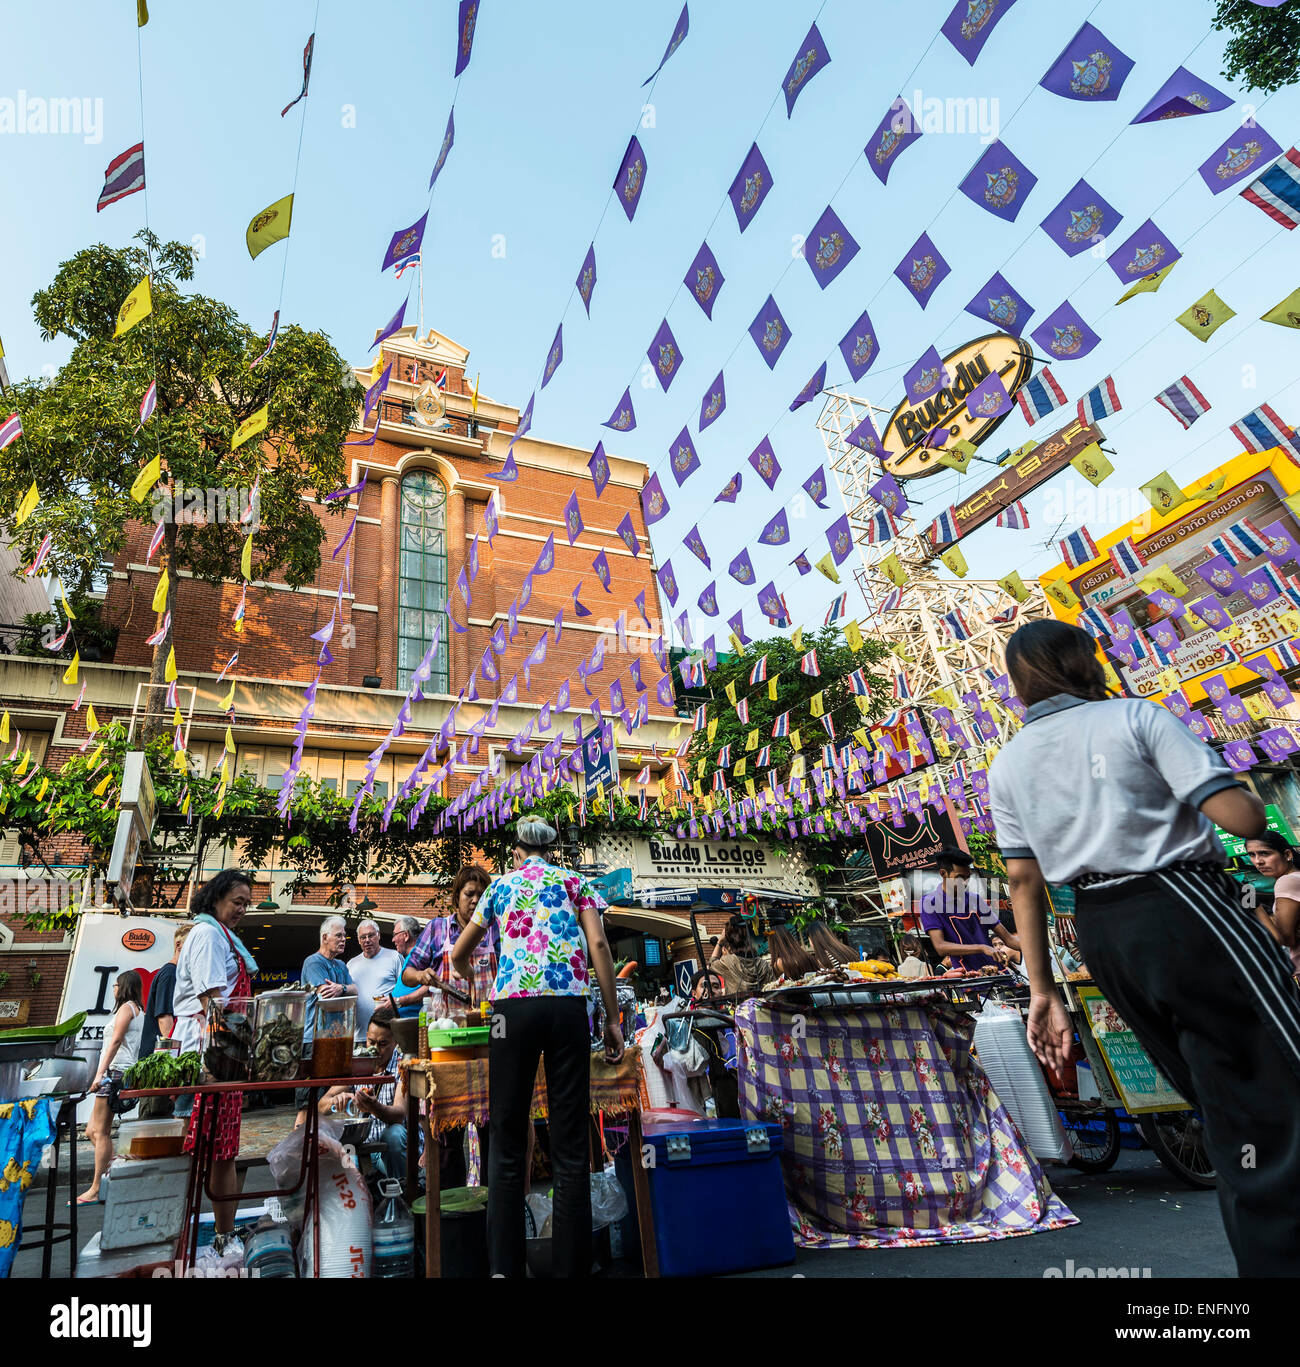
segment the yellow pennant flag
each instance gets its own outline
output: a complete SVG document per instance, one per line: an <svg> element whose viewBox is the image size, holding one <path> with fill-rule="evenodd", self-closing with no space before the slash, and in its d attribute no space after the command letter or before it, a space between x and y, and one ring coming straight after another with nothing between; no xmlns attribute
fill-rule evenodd
<svg viewBox="0 0 1300 1367"><path fill-rule="evenodd" d="M867 749L871 748L869 735L863 727L852 731L853 738L861 748Z"/></svg>
<svg viewBox="0 0 1300 1367"><path fill-rule="evenodd" d="M1212 498L1222 491L1226 482L1226 474L1221 474L1211 481L1188 491L1187 498L1194 500L1200 500Z"/></svg>
<svg viewBox="0 0 1300 1367"><path fill-rule="evenodd" d="M748 733L745 746L746 751L752 751L758 748L759 734L759 729L754 729Z"/></svg>
<svg viewBox="0 0 1300 1367"><path fill-rule="evenodd" d="M1300 288L1298 288L1262 316L1261 319L1282 326L1300 329Z"/></svg>
<svg viewBox="0 0 1300 1367"><path fill-rule="evenodd" d="M903 587L906 581L906 574L896 555L892 552L879 561L876 568L883 574L897 587Z"/></svg>
<svg viewBox="0 0 1300 1367"><path fill-rule="evenodd" d="M472 413L476 414L478 408L481 372L476 375L475 382L471 394L471 409Z"/></svg>
<svg viewBox="0 0 1300 1367"><path fill-rule="evenodd" d="M220 705L223 711L228 711L233 707L235 688L235 683L232 679L229 690L223 699Z"/></svg>
<svg viewBox="0 0 1300 1367"><path fill-rule="evenodd" d="M1155 511L1163 515L1172 511L1188 500L1181 488L1165 470L1139 486Z"/></svg>
<svg viewBox="0 0 1300 1367"><path fill-rule="evenodd" d="M946 739L943 735L937 734L933 737L933 743L936 753L942 758L946 758L950 756L951 752L951 747Z"/></svg>
<svg viewBox="0 0 1300 1367"><path fill-rule="evenodd" d="M812 717L817 718L824 715L824 689L811 697L810 702L810 713Z"/></svg>
<svg viewBox="0 0 1300 1367"><path fill-rule="evenodd" d="M1013 571L997 581L999 587L1018 602L1023 603L1029 595L1018 571Z"/></svg>
<svg viewBox="0 0 1300 1367"><path fill-rule="evenodd" d="M160 454L155 454L138 473L130 489L130 496L134 502L143 502L148 496L160 477L161 471L161 459Z"/></svg>
<svg viewBox="0 0 1300 1367"><path fill-rule="evenodd" d="M1079 599L1067 581L1060 579L1043 585L1044 591L1051 598L1062 606L1068 608L1075 606L1079 603Z"/></svg>
<svg viewBox="0 0 1300 1367"><path fill-rule="evenodd" d="M934 458L942 465L962 473L966 471L977 450L975 444L965 439L960 439L934 451Z"/></svg>
<svg viewBox="0 0 1300 1367"><path fill-rule="evenodd" d="M269 420L269 403L263 406L239 424L235 430L232 440L231 447L232 452L252 437L266 428Z"/></svg>
<svg viewBox="0 0 1300 1367"><path fill-rule="evenodd" d="M949 570L959 578L965 578L968 572L968 563L959 547L953 546L941 554L940 559Z"/></svg>
<svg viewBox="0 0 1300 1367"><path fill-rule="evenodd" d="M7 708L0 717L0 743L8 743L10 739L10 718Z"/></svg>
<svg viewBox="0 0 1300 1367"><path fill-rule="evenodd" d="M728 637L729 642L735 655L742 656L745 654L744 649L737 635L732 631Z"/></svg>
<svg viewBox="0 0 1300 1367"><path fill-rule="evenodd" d="M14 772L14 777L22 777L25 773L27 769L30 756L30 749L25 749L20 757L18 766Z"/></svg>
<svg viewBox="0 0 1300 1367"><path fill-rule="evenodd" d="M706 730L706 735L709 742L713 741L715 737L718 723L716 718L709 720Z"/></svg>
<svg viewBox="0 0 1300 1367"><path fill-rule="evenodd" d="M778 698L778 684L779 674L768 679L768 699L774 701Z"/></svg>
<svg viewBox="0 0 1300 1367"><path fill-rule="evenodd" d="M1174 266L1179 263L1175 262L1155 272L1142 277L1135 283L1117 300L1117 304L1122 304L1139 293L1157 291Z"/></svg>
<svg viewBox="0 0 1300 1367"><path fill-rule="evenodd" d="M92 754L90 758L87 762L87 771L92 772L96 769L105 749L105 745L101 743Z"/></svg>
<svg viewBox="0 0 1300 1367"><path fill-rule="evenodd" d="M1235 311L1225 304L1214 290L1210 290L1174 320L1182 326L1201 342L1206 342L1218 328L1235 316Z"/></svg>
<svg viewBox="0 0 1300 1367"><path fill-rule="evenodd" d="M59 586L61 603L66 617L68 621L76 620L75 615L67 596L63 582L60 577Z"/></svg>
<svg viewBox="0 0 1300 1367"><path fill-rule="evenodd" d="M165 668L164 678L166 682L172 682L176 680L178 676L175 654L174 644L169 650Z"/></svg>
<svg viewBox="0 0 1300 1367"><path fill-rule="evenodd" d="M745 786L747 794L751 799L755 797L755 785L753 780L747 778L745 781Z"/></svg>
<svg viewBox="0 0 1300 1367"><path fill-rule="evenodd" d="M36 801L39 802L43 800L49 787L49 778L47 774L42 779L39 789L36 794Z"/></svg>
<svg viewBox="0 0 1300 1367"><path fill-rule="evenodd" d="M734 706L736 703L736 684L734 680L726 685L724 692L727 698L728 702Z"/></svg>
<svg viewBox="0 0 1300 1367"><path fill-rule="evenodd" d="M1149 595L1158 589L1162 589L1176 597L1181 597L1189 592L1188 585L1171 569L1165 566L1150 567L1139 581L1139 588Z"/></svg>
<svg viewBox="0 0 1300 1367"><path fill-rule="evenodd" d="M173 721L173 725L177 727L181 726L185 723L181 712L178 706L174 709Z"/></svg>
<svg viewBox="0 0 1300 1367"><path fill-rule="evenodd" d="M191 797L187 790L179 810L183 816L188 813ZM179 759L184 752L176 752Z"/></svg>
<svg viewBox="0 0 1300 1367"><path fill-rule="evenodd" d="M166 607L169 588L169 573L164 567L160 573L151 604L152 611L156 613L163 612Z"/></svg>
<svg viewBox="0 0 1300 1367"><path fill-rule="evenodd" d="M797 751L801 750L802 746L799 729L794 729L789 736L789 740L792 747Z"/></svg>
<svg viewBox="0 0 1300 1367"><path fill-rule="evenodd" d="M815 568L834 583L839 584L840 579L831 554L829 552L815 563Z"/></svg>
<svg viewBox="0 0 1300 1367"><path fill-rule="evenodd" d="M115 338L124 334L152 313L152 301L150 281L147 275L130 293L119 308L114 333Z"/></svg>
<svg viewBox="0 0 1300 1367"><path fill-rule="evenodd" d="M149 18L147 0L136 0L137 16L137 21L138 27L143 27L148 24Z"/></svg>
<svg viewBox="0 0 1300 1367"><path fill-rule="evenodd" d="M240 568L245 580L251 581L253 536L251 532L246 539L241 555Z"/></svg>
<svg viewBox="0 0 1300 1367"><path fill-rule="evenodd" d="M74 656L63 676L63 682L68 685L75 685L78 680L79 652L74 647Z"/></svg>
<svg viewBox="0 0 1300 1367"><path fill-rule="evenodd" d="M856 653L862 650L865 644L858 624L855 620L849 618L843 629L846 644Z"/></svg>
<svg viewBox="0 0 1300 1367"><path fill-rule="evenodd" d="M93 736L95 732L99 729L101 724L96 715L92 704L87 707L86 723L88 734Z"/></svg>
<svg viewBox="0 0 1300 1367"><path fill-rule="evenodd" d="M796 628L791 638L791 642L793 649L797 652L803 651L803 644L802 627Z"/></svg>
<svg viewBox="0 0 1300 1367"><path fill-rule="evenodd" d="M15 526L21 526L37 505L39 498L39 491L34 480L30 487L18 504L15 516Z"/></svg>
<svg viewBox="0 0 1300 1367"><path fill-rule="evenodd" d="M246 242L251 258L255 259L261 252L274 243L288 237L290 229L294 197L291 193L267 207L251 220L246 231Z"/></svg>
<svg viewBox="0 0 1300 1367"><path fill-rule="evenodd" d="M1074 469L1095 486L1099 486L1113 471L1113 466L1102 452L1098 443L1092 443L1071 459L1070 464Z"/></svg>
<svg viewBox="0 0 1300 1367"><path fill-rule="evenodd" d="M1178 691L1181 685L1181 681L1176 670L1169 668L1160 672L1159 681L1162 691L1166 693L1173 693Z"/></svg>
<svg viewBox="0 0 1300 1367"><path fill-rule="evenodd" d="M744 756L737 760L733 767L733 772L736 777L743 777L746 771L747 761Z"/></svg>
<svg viewBox="0 0 1300 1367"><path fill-rule="evenodd" d="M1271 714L1271 705L1266 695L1262 693L1255 694L1242 696L1242 701L1249 715L1256 720L1263 720Z"/></svg>
<svg viewBox="0 0 1300 1367"><path fill-rule="evenodd" d="M106 773L104 776L92 791L93 795L100 797L104 796L109 784L111 777L111 773Z"/></svg>

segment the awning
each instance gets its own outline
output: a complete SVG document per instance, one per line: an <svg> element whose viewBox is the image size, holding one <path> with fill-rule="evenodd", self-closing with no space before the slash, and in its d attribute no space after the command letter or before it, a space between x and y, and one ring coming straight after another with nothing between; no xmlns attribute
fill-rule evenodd
<svg viewBox="0 0 1300 1367"><path fill-rule="evenodd" d="M610 906L603 916L606 921L645 934L664 939L676 939L693 934L689 917L670 914L664 910L635 907Z"/></svg>

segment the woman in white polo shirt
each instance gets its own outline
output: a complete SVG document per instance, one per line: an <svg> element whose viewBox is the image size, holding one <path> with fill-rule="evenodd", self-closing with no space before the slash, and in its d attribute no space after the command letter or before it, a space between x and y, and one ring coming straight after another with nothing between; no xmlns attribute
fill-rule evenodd
<svg viewBox="0 0 1300 1367"><path fill-rule="evenodd" d="M1017 693L1028 709L1023 729L1001 750L990 770L991 806L1031 988L1029 1039L1041 1061L1058 1068L1069 1058L1072 1030L1052 980L1046 934L1044 883L1074 886L1078 939L1092 976L1170 1081L1200 1109L1218 1177L1222 1216L1241 1275L1300 1275L1300 996L1285 955L1246 904L1239 886L1223 871L1225 857L1213 825L1240 837L1255 838L1265 827L1265 810L1215 753L1163 708L1145 700L1109 697L1093 638L1078 628L1047 619L1022 626L1007 643L1006 664Z"/></svg>

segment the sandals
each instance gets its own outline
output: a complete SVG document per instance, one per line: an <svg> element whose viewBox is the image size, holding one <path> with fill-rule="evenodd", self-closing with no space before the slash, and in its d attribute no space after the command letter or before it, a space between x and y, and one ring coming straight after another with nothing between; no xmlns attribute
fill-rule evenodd
<svg viewBox="0 0 1300 1367"><path fill-rule="evenodd" d="M86 1195L76 1197L76 1205L80 1206L84 1206L92 1204L104 1204L104 1197L97 1195Z"/></svg>

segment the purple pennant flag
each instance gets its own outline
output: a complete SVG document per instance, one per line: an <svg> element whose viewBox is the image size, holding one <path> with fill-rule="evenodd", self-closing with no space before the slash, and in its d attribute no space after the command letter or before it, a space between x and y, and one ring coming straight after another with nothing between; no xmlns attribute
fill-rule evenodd
<svg viewBox="0 0 1300 1367"><path fill-rule="evenodd" d="M687 36L689 29L688 5L684 5L669 42L659 64L642 85L648 85L659 73Z"/></svg>
<svg viewBox="0 0 1300 1367"><path fill-rule="evenodd" d="M670 559L659 568L656 574L657 579L660 585L668 599L670 605L674 605L678 602L679 592Z"/></svg>
<svg viewBox="0 0 1300 1367"><path fill-rule="evenodd" d="M801 485L818 508L826 509L827 505L823 502L827 492L827 485L824 467L820 465L815 472Z"/></svg>
<svg viewBox="0 0 1300 1367"><path fill-rule="evenodd" d="M578 597L582 585L580 581L573 591L572 596L575 614L576 618L583 618L591 615L591 611L584 606L580 601Z"/></svg>
<svg viewBox="0 0 1300 1367"><path fill-rule="evenodd" d="M713 252L705 241L701 247L684 278L684 283L707 317L711 320L713 307L725 278Z"/></svg>
<svg viewBox="0 0 1300 1367"><path fill-rule="evenodd" d="M886 454L869 413L850 431L845 439L847 443L883 459Z"/></svg>
<svg viewBox="0 0 1300 1367"><path fill-rule="evenodd" d="M609 697L611 709L618 712L626 711L626 701L624 697L621 681L617 679L610 684Z"/></svg>
<svg viewBox="0 0 1300 1367"><path fill-rule="evenodd" d="M535 399L535 392L530 397L521 415L515 431L511 436L511 446L531 429Z"/></svg>
<svg viewBox="0 0 1300 1367"><path fill-rule="evenodd" d="M530 582L533 576L540 576L549 573L554 567L555 560L554 541L554 532L548 535L547 540L525 582L530 596L531 592ZM527 601L521 591L520 607Z"/></svg>
<svg viewBox="0 0 1300 1367"><path fill-rule="evenodd" d="M849 369L849 375L859 381L869 370L879 354L880 348L876 342L876 330L865 312L839 341L839 351Z"/></svg>
<svg viewBox="0 0 1300 1367"><path fill-rule="evenodd" d="M748 644L751 638L745 633L743 625L743 610L739 610L728 620L728 624L742 645ZM716 668L716 661L709 668Z"/></svg>
<svg viewBox="0 0 1300 1367"><path fill-rule="evenodd" d="M693 636L691 631L688 612L684 612L676 619L675 625L687 650L693 648ZM705 650L707 655L708 643L706 643ZM667 668L667 666L661 662L661 667Z"/></svg>
<svg viewBox="0 0 1300 1367"><path fill-rule="evenodd" d="M802 254L820 288L824 289L833 282L858 253L859 245L829 205L805 238Z"/></svg>
<svg viewBox="0 0 1300 1367"><path fill-rule="evenodd" d="M494 492L489 498L484 508L484 526L491 544L498 530L497 496Z"/></svg>
<svg viewBox="0 0 1300 1367"><path fill-rule="evenodd" d="M1216 195L1231 187L1245 176L1255 177L1284 150L1259 124L1247 124L1238 129L1198 168L1200 176L1212 193Z"/></svg>
<svg viewBox="0 0 1300 1367"><path fill-rule="evenodd" d="M637 425L629 389L625 389L624 394L609 418L601 425L620 432L628 432L634 429Z"/></svg>
<svg viewBox="0 0 1300 1367"><path fill-rule="evenodd" d="M922 308L926 307L936 287L950 272L950 268L926 233L922 233L913 246L904 256L893 273L910 292Z"/></svg>
<svg viewBox="0 0 1300 1367"><path fill-rule="evenodd" d="M748 331L769 369L774 368L790 338L790 331L773 297L770 293L764 304L749 327Z"/></svg>
<svg viewBox="0 0 1300 1367"><path fill-rule="evenodd" d="M611 478L608 461L603 446L603 442L598 442L588 462L588 466L596 493L598 499Z"/></svg>
<svg viewBox="0 0 1300 1367"><path fill-rule="evenodd" d="M1243 772L1252 768L1256 761L1256 754L1248 741L1237 740L1229 742L1224 748L1223 757L1234 772Z"/></svg>
<svg viewBox="0 0 1300 1367"><path fill-rule="evenodd" d="M995 372L991 374L966 396L966 408L972 418L978 420L988 420L1009 412L1013 405L1001 377Z"/></svg>
<svg viewBox="0 0 1300 1367"><path fill-rule="evenodd" d="M368 349L373 350L377 346L404 326L404 316L409 299L404 301L389 323L378 333Z"/></svg>
<svg viewBox="0 0 1300 1367"><path fill-rule="evenodd" d="M916 405L936 394L950 382L950 376L946 372L936 347L932 345L904 375L904 388L909 403Z"/></svg>
<svg viewBox="0 0 1300 1367"><path fill-rule="evenodd" d="M564 523L569 545L572 547L584 529L584 525L580 511L577 491L575 488L566 503L563 511Z"/></svg>
<svg viewBox="0 0 1300 1367"><path fill-rule="evenodd" d="M793 412L811 401L819 395L825 386L828 363L824 360L817 370L796 396L789 406L789 411Z"/></svg>
<svg viewBox="0 0 1300 1367"><path fill-rule="evenodd" d="M958 0L940 30L967 63L974 65L985 43L1000 20L1016 0Z"/></svg>
<svg viewBox="0 0 1300 1367"><path fill-rule="evenodd" d="M1069 256L1075 256L1102 240L1115 229L1122 216L1082 178L1041 222L1041 229Z"/></svg>
<svg viewBox="0 0 1300 1367"><path fill-rule="evenodd" d="M787 513L783 507L766 525L760 534L759 541L763 544L773 546L785 544L790 540Z"/></svg>
<svg viewBox="0 0 1300 1367"><path fill-rule="evenodd" d="M469 65L480 0L461 0L458 12L456 60L453 75L458 78Z"/></svg>
<svg viewBox="0 0 1300 1367"><path fill-rule="evenodd" d="M749 462L770 490L774 488L776 482L781 472L781 467L775 455L770 439L765 436L749 457Z"/></svg>
<svg viewBox="0 0 1300 1367"><path fill-rule="evenodd" d="M581 266L579 274L575 282L575 286L583 303L587 316L590 317L590 303L596 280L596 266L594 250L594 244L592 242Z"/></svg>
<svg viewBox="0 0 1300 1367"><path fill-rule="evenodd" d="M835 565L841 564L851 551L853 543L847 513L827 528L826 537Z"/></svg>
<svg viewBox="0 0 1300 1367"><path fill-rule="evenodd" d="M772 187L773 182L771 174L756 143L751 147L728 192L737 220L739 231L743 234Z"/></svg>
<svg viewBox="0 0 1300 1367"><path fill-rule="evenodd" d="M1134 62L1090 23L1085 22L1080 28L1039 82L1040 86L1065 98L1088 102L1116 101Z"/></svg>
<svg viewBox="0 0 1300 1367"><path fill-rule="evenodd" d="M1270 572L1271 567L1264 566L1249 574L1241 576L1241 585L1245 592L1252 608L1256 608L1268 606L1278 600L1281 595Z"/></svg>
<svg viewBox="0 0 1300 1367"><path fill-rule="evenodd" d="M562 322L558 327L552 346L548 354L541 384L543 390L551 379L563 359Z"/></svg>
<svg viewBox="0 0 1300 1367"><path fill-rule="evenodd" d="M785 619L785 610L781 596L777 590L774 582L770 581L758 594L759 607L766 616L781 621Z"/></svg>
<svg viewBox="0 0 1300 1367"><path fill-rule="evenodd" d="M379 397L387 388L391 378L393 366L391 361L384 369L377 381L366 390L363 417L363 423L368 420L370 414L377 403Z"/></svg>
<svg viewBox="0 0 1300 1367"><path fill-rule="evenodd" d="M487 477L504 482L512 482L518 479L518 467L512 452L509 450L501 471L494 473L488 472Z"/></svg>
<svg viewBox="0 0 1300 1367"><path fill-rule="evenodd" d="M707 568L711 568L711 560L696 525L687 533L683 543Z"/></svg>
<svg viewBox="0 0 1300 1367"><path fill-rule="evenodd" d="M868 495L895 516L900 518L907 512L909 505L908 501L896 479L892 475L884 474L866 490Z"/></svg>
<svg viewBox="0 0 1300 1367"><path fill-rule="evenodd" d="M380 273L402 263L420 252L423 234L428 216L427 212L409 228L394 233L384 257Z"/></svg>
<svg viewBox="0 0 1300 1367"><path fill-rule="evenodd" d="M1282 521L1279 520L1260 529L1266 543L1268 556L1275 563L1281 565L1289 561L1300 561L1300 546L1292 536Z"/></svg>
<svg viewBox="0 0 1300 1367"><path fill-rule="evenodd" d="M564 711L568 709L570 704L570 682L566 679L561 684L556 694L555 705L555 710L560 711Z"/></svg>
<svg viewBox="0 0 1300 1367"><path fill-rule="evenodd" d="M680 369L681 353L665 318L646 352L663 391L667 392Z"/></svg>
<svg viewBox="0 0 1300 1367"><path fill-rule="evenodd" d="M1101 340L1077 313L1067 299L1031 334L1034 342L1042 350L1059 359L1077 359L1087 355Z"/></svg>
<svg viewBox="0 0 1300 1367"><path fill-rule="evenodd" d="M635 597L634 601L646 626L648 631L651 626L649 619L646 612L646 604L645 597L646 591L642 588Z"/></svg>
<svg viewBox="0 0 1300 1367"><path fill-rule="evenodd" d="M1108 263L1119 279L1127 285L1175 263L1183 255L1149 218L1126 242L1108 257Z"/></svg>
<svg viewBox="0 0 1300 1367"><path fill-rule="evenodd" d="M670 506L663 491L658 475L651 476L641 491L641 497L646 527L651 526L665 516L670 510Z"/></svg>
<svg viewBox="0 0 1300 1367"><path fill-rule="evenodd" d="M893 103L863 150L869 167L884 185L892 167L905 148L921 136L921 126L901 94Z"/></svg>
<svg viewBox="0 0 1300 1367"><path fill-rule="evenodd" d="M670 468L678 488L682 486L687 478L700 466L699 457L695 451L687 428L683 427L670 448Z"/></svg>
<svg viewBox="0 0 1300 1367"><path fill-rule="evenodd" d="M749 555L747 550L742 550L731 562L728 568L728 573L740 583L748 585L755 582L755 575Z"/></svg>
<svg viewBox="0 0 1300 1367"><path fill-rule="evenodd" d="M1213 589L1221 595L1229 595L1240 591L1242 584L1240 576L1231 562L1224 555L1215 555L1201 565L1196 567L1197 574ZM1198 615L1204 616L1198 603L1194 608ZM1205 617L1206 622L1210 621L1210 617Z"/></svg>
<svg viewBox="0 0 1300 1367"><path fill-rule="evenodd" d="M671 707L674 701L673 688L671 675L663 674L656 685L656 698L664 707Z"/></svg>
<svg viewBox="0 0 1300 1367"><path fill-rule="evenodd" d="M742 478L741 473L737 471L715 497L714 502L734 503L742 485Z"/></svg>
<svg viewBox="0 0 1300 1367"><path fill-rule="evenodd" d="M618 201L630 223L633 219L643 191L647 164L645 154L638 140L634 135L629 144L615 180L614 187Z"/></svg>
<svg viewBox="0 0 1300 1367"><path fill-rule="evenodd" d="M611 580L611 573L605 551L601 550L592 562L592 566L600 582L607 593L612 593Z"/></svg>
<svg viewBox="0 0 1300 1367"><path fill-rule="evenodd" d="M1012 335L1022 335L1033 312L1033 308L1007 281L1001 273L995 273L986 284L967 305L965 311L991 324Z"/></svg>
<svg viewBox="0 0 1300 1367"><path fill-rule="evenodd" d="M969 199L1005 221L1014 221L1037 181L1037 177L1000 141L995 141L978 160L959 188Z"/></svg>
<svg viewBox="0 0 1300 1367"><path fill-rule="evenodd" d="M698 597L697 604L702 612L711 617L718 615L718 606L716 592L716 581L711 581Z"/></svg>
<svg viewBox="0 0 1300 1367"><path fill-rule="evenodd" d="M1218 112L1233 103L1231 98L1208 83L1199 79L1184 67L1180 66L1132 120L1132 124L1146 123L1206 113Z"/></svg>
<svg viewBox="0 0 1300 1367"><path fill-rule="evenodd" d="M807 84L829 64L831 59L815 22L799 47L797 54L783 80L783 89L787 110L787 119L791 116L795 102Z"/></svg>
<svg viewBox="0 0 1300 1367"><path fill-rule="evenodd" d="M699 425L701 431L705 430L726 408L726 396L723 372L720 371L714 382L706 392L701 401Z"/></svg>
<svg viewBox="0 0 1300 1367"><path fill-rule="evenodd" d="M634 557L640 554L640 544L635 532L633 521L630 512L625 514L623 518L615 530Z"/></svg>

